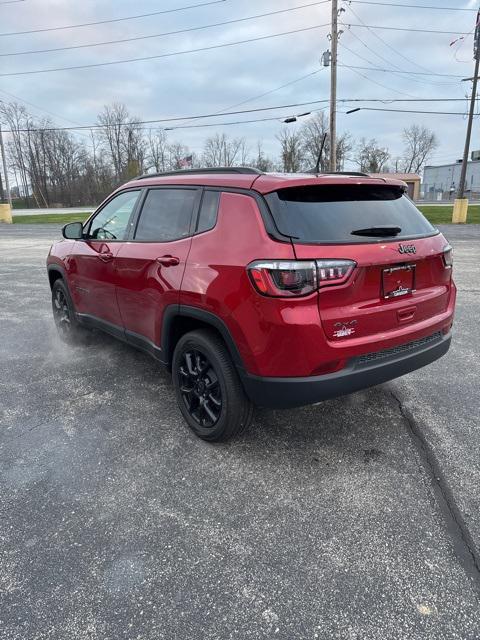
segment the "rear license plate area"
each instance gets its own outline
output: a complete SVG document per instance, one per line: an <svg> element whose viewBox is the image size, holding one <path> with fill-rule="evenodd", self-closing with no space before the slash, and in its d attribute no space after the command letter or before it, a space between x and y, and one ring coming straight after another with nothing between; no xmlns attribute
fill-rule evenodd
<svg viewBox="0 0 480 640"><path fill-rule="evenodd" d="M385 299L398 298L410 294L415 291L415 265L404 265L383 269L382 276L382 294Z"/></svg>

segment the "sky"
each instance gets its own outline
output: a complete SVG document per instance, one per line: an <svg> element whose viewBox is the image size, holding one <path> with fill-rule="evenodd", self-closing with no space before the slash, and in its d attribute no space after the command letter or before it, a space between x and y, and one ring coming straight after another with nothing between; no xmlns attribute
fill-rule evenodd
<svg viewBox="0 0 480 640"><path fill-rule="evenodd" d="M207 0L81 0L27 0L0 2L0 100L24 102L31 113L40 117L49 116L56 127L93 124L105 104L122 101L137 118L146 120L328 100L330 84L329 69L322 67L321 54L330 47L328 26L232 46L142 61L89 68L10 76L27 71L84 65L175 53L328 24L330 20L330 3L305 0L221 0L205 6L104 24L19 35L3 35L12 32L44 29L119 18L201 4ZM477 14L472 11L448 11L448 7L478 9L478 2L465 0L379 0L414 5L410 8L341 1L340 29L338 97L345 100L374 99L386 102L363 104L375 108L465 112L471 84L460 80L473 75L473 34ZM348 131L356 138L374 138L394 156L402 155L402 129L412 124L426 125L436 132L440 144L428 164L448 163L462 157L466 126L465 115L439 115L362 111L347 116L346 111L359 105L349 102L339 104L338 131ZM277 135L286 117L324 106L314 105L204 120L215 127L169 130L168 138L188 145L193 152L201 153L205 138L218 132L245 138L253 156L259 139L268 155L279 156ZM53 52L12 55L16 53L82 45L182 30L294 8L301 8L221 26L127 42ZM461 98L461 102L425 103L387 102L404 98ZM412 32L408 28L471 33L451 47L456 35ZM221 121L243 120L273 116L276 120L222 127ZM480 149L479 123L476 119L471 148ZM361 25L406 28L402 31L367 28ZM421 4L438 6L445 10L420 10ZM387 72L350 68L354 66L382 68ZM305 116L288 127L297 128L310 117ZM427 75L400 74L397 70ZM456 77L433 76L432 72Z"/></svg>

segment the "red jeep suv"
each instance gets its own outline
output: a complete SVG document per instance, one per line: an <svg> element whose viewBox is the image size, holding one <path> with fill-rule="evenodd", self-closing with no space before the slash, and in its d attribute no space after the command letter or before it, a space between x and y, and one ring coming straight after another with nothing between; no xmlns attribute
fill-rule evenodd
<svg viewBox="0 0 480 640"><path fill-rule="evenodd" d="M47 261L55 322L62 338L70 342L82 341L88 328L100 329L154 356L171 370L176 397L185 420L197 435L209 441L225 440L244 429L251 420L253 405L275 408L296 407L340 396L399 377L439 358L449 350L456 292L452 277L452 248L407 197L405 183L361 174L269 174L246 168L218 168L142 176L117 189L86 221L67 224L63 230L64 240L53 244Z"/></svg>

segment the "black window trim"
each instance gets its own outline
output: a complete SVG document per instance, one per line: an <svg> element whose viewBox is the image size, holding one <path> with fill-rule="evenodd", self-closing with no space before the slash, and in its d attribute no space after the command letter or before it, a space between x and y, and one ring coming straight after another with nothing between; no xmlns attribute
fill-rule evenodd
<svg viewBox="0 0 480 640"><path fill-rule="evenodd" d="M221 193L233 193L250 197L256 202L267 233L272 239L278 242L289 244L292 244L292 238L280 232L276 224L274 217L264 196L259 192L253 189L239 187L235 187L206 185L202 188L212 191L216 191Z"/></svg>
<svg viewBox="0 0 480 640"><path fill-rule="evenodd" d="M222 193L234 193L248 196L254 199L259 209L260 214L263 220L266 232L272 239L278 242L292 244L292 238L281 233L277 227L272 213L264 196L257 191L248 188L194 184L185 185L171 183L173 184L152 185L141 187L133 185L129 187L115 192L97 208L83 224L83 229L88 228L95 216L99 214L104 207L116 196L126 191L140 191L140 195L128 224L129 228L125 240L109 240L109 242L152 242L148 241L135 240L134 236L140 212L141 212L147 194L150 189L162 189L169 188L180 189L184 188L189 189L196 189L202 194L205 189ZM193 229L195 229L198 221L201 201L199 201L197 206L194 210L192 217L192 224L195 220ZM192 231L192 226L188 237L195 235L200 235ZM218 220L218 208L217 213L217 222ZM94 238L89 241L96 241Z"/></svg>
<svg viewBox="0 0 480 640"><path fill-rule="evenodd" d="M202 193L201 198L198 209L195 216L195 222L193 226L193 236L201 235L202 234L211 231L216 227L218 219L218 215L220 204L221 196L224 189L206 187L202 189ZM211 192L219 194L216 207L215 218L213 226L203 230L199 231L198 228L200 221L201 214L205 195L206 192Z"/></svg>
<svg viewBox="0 0 480 640"><path fill-rule="evenodd" d="M133 188L124 189L115 192L95 210L83 224L83 235L82 240L88 242L102 242L110 243L127 242L129 239L134 218L139 208L140 203L143 202L145 188L131 187ZM100 239L88 237L93 221L103 210L106 206L116 198L124 193L134 191L140 193L127 223L125 239Z"/></svg>
<svg viewBox="0 0 480 640"><path fill-rule="evenodd" d="M196 185L180 185L171 184L167 185L155 185L144 188L144 193L140 200L139 205L136 209L135 214L130 223L130 231L127 237L126 241L134 243L145 244L167 244L172 242L176 242L190 238L194 235L194 220L198 220L199 210L203 195L203 187ZM140 240L135 237L145 201L150 191L161 190L165 189L174 190L192 190L197 191L197 195L193 205L190 220L188 235L173 239L165 240Z"/></svg>

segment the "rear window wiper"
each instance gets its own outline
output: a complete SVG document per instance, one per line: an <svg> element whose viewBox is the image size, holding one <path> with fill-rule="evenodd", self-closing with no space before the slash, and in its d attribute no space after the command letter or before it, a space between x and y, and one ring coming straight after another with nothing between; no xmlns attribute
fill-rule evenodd
<svg viewBox="0 0 480 640"><path fill-rule="evenodd" d="M394 226L376 226L367 228L355 230L351 232L351 235L354 235L370 237L385 237L396 236L400 234L402 230L400 227Z"/></svg>

